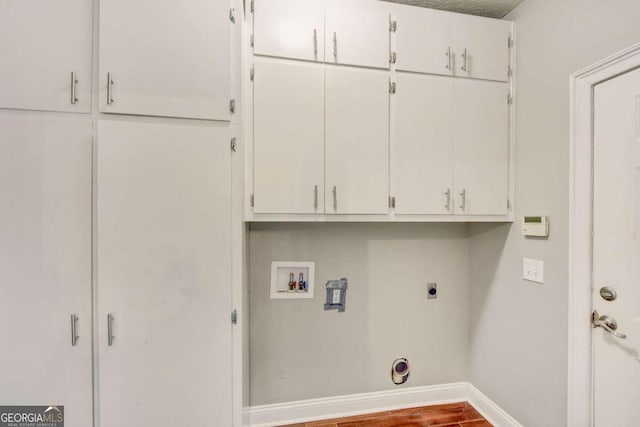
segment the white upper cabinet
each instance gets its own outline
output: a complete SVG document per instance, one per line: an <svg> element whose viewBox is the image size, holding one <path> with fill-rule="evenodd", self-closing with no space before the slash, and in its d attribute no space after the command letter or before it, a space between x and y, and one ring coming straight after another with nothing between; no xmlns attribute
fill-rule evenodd
<svg viewBox="0 0 640 427"><path fill-rule="evenodd" d="M228 0L187 0L179 2L168 0L101 0L100 5L100 73L99 82L100 112L220 120L230 120L230 4Z"/></svg>
<svg viewBox="0 0 640 427"><path fill-rule="evenodd" d="M255 0L254 19L254 54L321 62L324 61L324 0Z"/></svg>
<svg viewBox="0 0 640 427"><path fill-rule="evenodd" d="M394 5L392 12L392 19L396 21L395 43L396 65L396 70L446 75L452 75L454 71L454 22L451 14L430 9L399 5Z"/></svg>
<svg viewBox="0 0 640 427"><path fill-rule="evenodd" d="M277 62L262 59L255 62L254 101L254 213L324 213L324 67L318 64Z"/></svg>
<svg viewBox="0 0 640 427"><path fill-rule="evenodd" d="M509 48L508 44L511 28L511 22L459 14L455 14L455 74L464 77L501 81L508 81L509 57Z"/></svg>
<svg viewBox="0 0 640 427"><path fill-rule="evenodd" d="M506 215L508 211L507 202L508 198L509 154L508 136L509 110L507 100L507 84L496 82L461 79L456 81L454 92L455 125L454 130L454 178L456 213L463 215Z"/></svg>
<svg viewBox="0 0 640 427"><path fill-rule="evenodd" d="M391 155L391 172L392 194L396 199L395 213L400 214L450 214L453 210L452 198L453 185L453 99L454 81L450 78L412 74L397 74L397 90L391 102L396 104L392 124Z"/></svg>
<svg viewBox="0 0 640 427"><path fill-rule="evenodd" d="M365 0L326 0L325 21L325 62L330 63L389 69L389 14L384 2Z"/></svg>
<svg viewBox="0 0 640 427"><path fill-rule="evenodd" d="M92 0L30 1L1 0L0 5L0 83L0 108L77 112L90 112L92 79L91 70L92 38Z"/></svg>
<svg viewBox="0 0 640 427"><path fill-rule="evenodd" d="M508 43L512 22L402 5L390 5L391 19L397 22L395 37L396 70L501 81L508 81L509 53Z"/></svg>
<svg viewBox="0 0 640 427"><path fill-rule="evenodd" d="M326 145L325 150L325 212L341 214L388 214L389 180L389 86L388 72L340 67L327 67L325 71Z"/></svg>

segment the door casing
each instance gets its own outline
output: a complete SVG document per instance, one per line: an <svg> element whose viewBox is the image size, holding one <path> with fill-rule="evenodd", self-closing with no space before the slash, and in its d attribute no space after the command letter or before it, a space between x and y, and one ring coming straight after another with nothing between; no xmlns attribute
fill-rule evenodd
<svg viewBox="0 0 640 427"><path fill-rule="evenodd" d="M592 372L593 362L592 357L591 326L588 320L592 309L591 290L592 259L593 153L593 113L594 109L593 88L599 83L640 67L640 42L570 75L570 184L569 244L568 363L568 393L567 426L593 426L592 395Z"/></svg>

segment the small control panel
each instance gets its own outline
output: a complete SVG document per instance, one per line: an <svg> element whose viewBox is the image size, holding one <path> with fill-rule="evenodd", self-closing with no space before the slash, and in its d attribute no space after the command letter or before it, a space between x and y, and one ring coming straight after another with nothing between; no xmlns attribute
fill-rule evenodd
<svg viewBox="0 0 640 427"><path fill-rule="evenodd" d="M547 216L524 216L522 220L521 229L522 227L522 233L524 236L537 237L549 237L549 224Z"/></svg>

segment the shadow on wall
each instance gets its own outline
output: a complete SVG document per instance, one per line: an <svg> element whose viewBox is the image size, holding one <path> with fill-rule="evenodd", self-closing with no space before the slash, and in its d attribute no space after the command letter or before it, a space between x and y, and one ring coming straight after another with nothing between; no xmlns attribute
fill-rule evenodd
<svg viewBox="0 0 640 427"><path fill-rule="evenodd" d="M509 262L520 259L519 254L505 254L504 252L508 237L513 224L509 223L478 223L470 225L469 233L470 249L469 277L470 295L470 331L471 349L473 349L473 343L477 330L483 326L483 319L493 292L503 292L494 286L497 271L501 262ZM501 324L490 325L495 328L502 328Z"/></svg>

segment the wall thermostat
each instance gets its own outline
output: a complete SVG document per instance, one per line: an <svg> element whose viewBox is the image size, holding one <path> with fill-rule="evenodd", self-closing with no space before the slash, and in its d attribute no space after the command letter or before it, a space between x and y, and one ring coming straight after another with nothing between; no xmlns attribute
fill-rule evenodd
<svg viewBox="0 0 640 427"><path fill-rule="evenodd" d="M549 231L548 216L524 216L521 223L522 231L523 236L548 237Z"/></svg>

